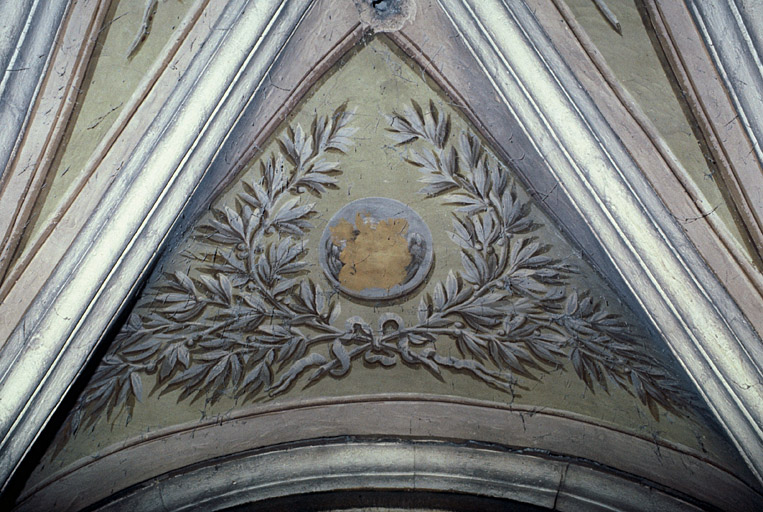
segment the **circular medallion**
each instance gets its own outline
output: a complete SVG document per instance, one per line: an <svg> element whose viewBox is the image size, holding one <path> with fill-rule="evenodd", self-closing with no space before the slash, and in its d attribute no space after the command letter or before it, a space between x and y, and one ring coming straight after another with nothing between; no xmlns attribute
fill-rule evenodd
<svg viewBox="0 0 763 512"><path fill-rule="evenodd" d="M425 280L433 262L433 253L431 232L420 216L402 202L388 198L372 197L357 200L347 204L332 217L323 233L320 243L320 262L329 280L343 292L352 297L367 300L386 300L398 298L412 291Z"/></svg>

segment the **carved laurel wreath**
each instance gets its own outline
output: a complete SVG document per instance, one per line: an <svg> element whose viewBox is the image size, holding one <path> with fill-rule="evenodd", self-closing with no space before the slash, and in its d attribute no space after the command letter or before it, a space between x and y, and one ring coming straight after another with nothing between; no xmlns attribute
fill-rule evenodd
<svg viewBox="0 0 763 512"><path fill-rule="evenodd" d="M259 179L243 185L234 205L212 210L214 219L196 229L195 236L209 250L190 256L198 277L177 271L147 294L150 299L130 315L69 417L64 438L97 422L104 412L111 422L125 412L128 421L136 402L142 400L144 378L156 376L152 393L182 390L177 401L205 399L212 404L225 394L249 402L262 393L277 395L288 390L304 374L308 384L328 376L342 378L359 358L369 365L423 367L439 378L442 371L465 372L488 385L515 394L524 380L561 368L567 359L590 390L607 389L612 382L639 398L659 420L659 406L681 415L694 401L670 374L669 369L646 353L641 341L618 316L607 312L601 301L568 285L572 267L547 255L549 248L530 234L538 228L530 216L530 204L520 201L508 171L483 149L475 134L461 133L457 145L450 142L450 119L431 102L427 112L414 102L401 113L388 117L390 135L398 145L411 145L409 161L423 172L421 193L456 206L450 238L461 247L462 268L432 286L419 303L416 322L409 326L398 314L382 314L374 324L355 316L338 326L342 300L305 275L305 236L311 229L314 203L304 202L305 190L319 196L337 185L338 163L325 158L348 151L355 129L348 126L354 114L342 106L330 116L316 117L308 134L298 125L279 140L282 151L261 163ZM443 356L443 348L454 341L461 357Z"/></svg>

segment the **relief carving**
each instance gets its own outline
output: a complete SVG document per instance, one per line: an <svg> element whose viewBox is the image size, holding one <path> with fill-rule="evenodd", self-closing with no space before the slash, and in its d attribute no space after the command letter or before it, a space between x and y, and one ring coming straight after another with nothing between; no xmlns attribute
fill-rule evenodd
<svg viewBox="0 0 763 512"><path fill-rule="evenodd" d="M451 134L450 118L430 102L427 110L415 103L387 118L389 135L396 145L409 148L408 161L421 170L422 194L453 206L451 240L458 248L462 265L440 282L424 282L432 262L432 237L414 210L393 200L369 199L330 220L323 234L321 262L330 286L321 286L319 274L306 272L306 236L313 231L314 204L306 199L338 187L339 157L353 146L353 112L342 106L330 116L317 116L307 134L298 124L279 139L281 151L262 159L258 179L243 183L234 203L213 209L214 218L195 229L194 236L205 250L185 256L191 265L188 272L176 271L144 295L149 299L124 324L63 429L63 439L105 417L113 423L123 413L129 419L136 402L143 400L145 383L156 380L151 394L181 390L177 401L205 399L213 403L225 394L244 402L285 393L301 378L306 385L327 378L342 378L359 362L370 367L403 365L427 369L436 379L444 372L466 373L478 381L511 394L520 392L527 380L558 369L568 362L589 389L607 390L613 384L636 396L658 420L660 407L682 416L696 404L664 364L647 354L643 342L618 315L608 312L604 302L568 283L575 268L548 255L550 246L538 240L530 204L520 200L509 170L487 152L473 133ZM363 290L388 292L412 282L402 295L424 286L413 322L389 312L368 319L356 316L340 321L343 300L364 300ZM371 254L375 244L398 244L389 252L399 258L390 281L345 280L342 275L362 251ZM400 297L399 293L380 294L374 300Z"/></svg>

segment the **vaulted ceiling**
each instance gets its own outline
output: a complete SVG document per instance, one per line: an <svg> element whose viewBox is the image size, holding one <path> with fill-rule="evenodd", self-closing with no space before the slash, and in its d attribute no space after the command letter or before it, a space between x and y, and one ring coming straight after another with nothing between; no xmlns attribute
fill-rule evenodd
<svg viewBox="0 0 763 512"><path fill-rule="evenodd" d="M754 124L730 125L723 140L714 117L746 105L716 103L718 92L691 75L710 63L682 48L675 29L703 14L687 1L685 12L658 1L480 3L465 1L176 2L120 0L44 13L64 22L58 37L78 43L76 56L53 53L42 84L4 176L1 204L11 220L2 260L2 368L5 474L17 473L4 493L22 509L142 506L163 495L177 508L205 503L220 508L274 498L359 489L415 489L483 496L560 509L593 503L604 506L754 509L760 495L760 333L761 281L756 198L760 161L737 155L755 135ZM21 172L24 157L39 163L32 177ZM481 467L485 478L460 479Z"/></svg>

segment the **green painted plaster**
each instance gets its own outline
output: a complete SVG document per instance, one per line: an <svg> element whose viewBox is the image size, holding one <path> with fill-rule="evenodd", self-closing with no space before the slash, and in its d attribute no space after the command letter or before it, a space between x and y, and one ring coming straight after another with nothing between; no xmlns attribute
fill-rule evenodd
<svg viewBox="0 0 763 512"><path fill-rule="evenodd" d="M639 105L648 118L652 121L672 151L706 199L698 206L702 212L717 216L725 224L744 250L749 251L748 242L740 223L724 196L722 179L715 168L710 166L697 137L685 103L672 79L668 75L652 40L655 36L642 19L644 14L637 0L606 0L606 4L617 17L622 29L620 34L613 28L591 0L565 0L579 22L583 27L617 78ZM680 222L687 223L697 219L676 219Z"/></svg>
<svg viewBox="0 0 763 512"><path fill-rule="evenodd" d="M469 123L425 74L383 37L362 42L325 75L271 138L240 178L246 182L259 177L260 159L280 150L276 139L290 126L310 127L316 115L330 114L342 103L358 110L352 125L356 127L355 144L346 155L336 156L342 170L338 188L314 199L318 213L306 243L309 276L326 289L330 288L318 262L318 240L327 220L346 203L366 196L384 196L398 199L417 211L427 223L434 239L436 263L428 284L404 300L368 306L342 297L342 312L336 323L341 325L350 316L362 316L373 326L381 313L393 312L413 323L421 295L432 292L433 283L446 279L449 269L461 269L460 251L450 238L452 206L445 205L442 198L428 198L418 193L420 172L408 160L409 148L398 146L389 138L387 114L402 110L413 99L425 106L430 101L452 117L451 139L470 127ZM47 458L35 478L41 478L82 457L93 456L110 445L163 427L215 417L223 418L233 410L254 403L282 403L312 397L336 397L363 394L406 392L446 395L572 411L593 418L598 422L641 435L672 441L705 452L711 459L736 461L734 451L702 415L681 418L663 411L658 423L637 399L612 385L608 393L600 390L593 394L576 375L571 363L546 374L536 372L538 380L522 379L514 394L492 388L464 373L444 371L440 380L425 369L399 363L389 368L365 365L357 361L347 375L339 379L327 377L306 388L304 377L285 394L270 398L266 392L246 403L226 395L212 406L204 401L178 400L181 390L148 396L156 377L143 374L143 403L137 403L131 418L122 415L111 425L104 416L92 429L85 429L67 442L61 452L52 459ZM604 300L609 310L619 313L635 330L645 333L638 319L627 310L542 212L533 206L533 217L544 226L533 234L553 246L549 255L575 264L581 271L571 286L591 290L591 295ZM155 270L135 311L140 314L150 313L150 301L168 274L178 270L200 277L187 255L200 252L199 241L188 234L172 249ZM212 203L218 208L234 204L242 186L238 181ZM645 337L642 343L655 358L665 360L670 356L663 342ZM459 355L453 342L437 341L444 354ZM212 213L205 213L198 223L211 221ZM519 196L525 201L530 199L522 189Z"/></svg>
<svg viewBox="0 0 763 512"><path fill-rule="evenodd" d="M90 62L70 121L37 205L36 212L24 237L24 242L36 238L47 225L55 211L67 198L83 173L88 161L150 69L161 55L166 44L193 4L193 0L163 0L157 4L149 27L150 31L138 49L128 59L128 51L139 32L147 0L115 0L109 9Z"/></svg>

